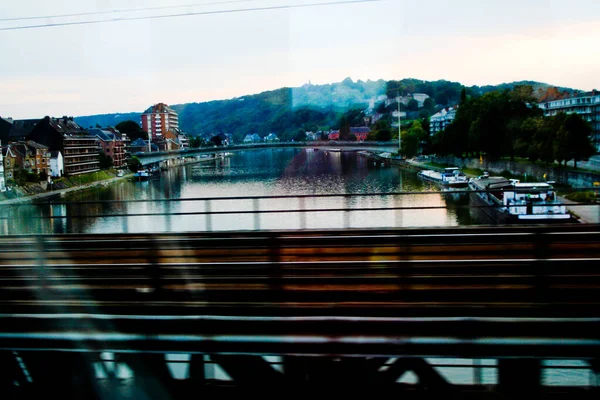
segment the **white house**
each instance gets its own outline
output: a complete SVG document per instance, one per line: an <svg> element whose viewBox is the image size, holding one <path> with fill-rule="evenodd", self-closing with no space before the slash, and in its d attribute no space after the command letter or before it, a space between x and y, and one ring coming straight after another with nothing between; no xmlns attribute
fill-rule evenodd
<svg viewBox="0 0 600 400"><path fill-rule="evenodd" d="M455 119L458 106L456 106L449 108L444 108L439 112L430 117L430 134L433 135L440 131L444 130L447 126L451 124Z"/></svg>
<svg viewBox="0 0 600 400"><path fill-rule="evenodd" d="M50 175L53 177L60 177L63 175L64 171L64 162L63 157L60 151L53 151L51 152L50 163Z"/></svg>
<svg viewBox="0 0 600 400"><path fill-rule="evenodd" d="M254 133L255 134L247 134L243 141L243 143L258 143L262 141L262 139L258 134Z"/></svg>
<svg viewBox="0 0 600 400"><path fill-rule="evenodd" d="M411 96L413 96L413 99L417 101L419 107L423 107L424 101L430 97L426 94L422 93L415 93Z"/></svg>
<svg viewBox="0 0 600 400"><path fill-rule="evenodd" d="M278 142L279 140L279 139L276 134L272 133L271 133L265 137L264 140L266 142Z"/></svg>

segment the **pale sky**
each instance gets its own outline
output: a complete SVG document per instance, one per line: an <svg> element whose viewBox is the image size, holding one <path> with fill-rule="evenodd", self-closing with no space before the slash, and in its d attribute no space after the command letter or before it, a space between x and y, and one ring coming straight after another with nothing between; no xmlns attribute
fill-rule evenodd
<svg viewBox="0 0 600 400"><path fill-rule="evenodd" d="M157 102L174 104L224 99L289 86L299 86L309 81L315 84L338 82L349 76L355 80L416 78L427 80L447 79L469 85L495 84L519 80L533 80L585 90L600 89L600 0L387 0L369 3L329 5L317 7L216 14L15 30L1 30L11 27L159 15L343 1L339 0L141 0L1 0L0 6L0 41L0 116L19 118L140 111ZM114 11L176 5L187 7L131 12ZM59 15L89 12L110 12L85 16L55 17ZM54 16L50 18L6 21L7 18Z"/></svg>

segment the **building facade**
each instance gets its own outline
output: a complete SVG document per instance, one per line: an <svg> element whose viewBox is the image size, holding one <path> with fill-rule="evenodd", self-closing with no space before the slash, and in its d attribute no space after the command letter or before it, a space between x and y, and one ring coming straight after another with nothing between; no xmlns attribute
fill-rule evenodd
<svg viewBox="0 0 600 400"><path fill-rule="evenodd" d="M62 177L64 173L64 162L63 157L60 151L52 151L50 159L50 176L55 177Z"/></svg>
<svg viewBox="0 0 600 400"><path fill-rule="evenodd" d="M39 174L42 172L49 174L49 165L50 153L48 147L30 140L25 142L23 154L25 155L24 164L23 166L25 170L32 173Z"/></svg>
<svg viewBox="0 0 600 400"><path fill-rule="evenodd" d="M458 106L448 108L444 108L439 112L430 117L430 134L433 135L443 130L454 121Z"/></svg>
<svg viewBox="0 0 600 400"><path fill-rule="evenodd" d="M63 156L64 164L64 175L75 175L100 171L99 155L100 147L98 138L89 134L86 130L82 128L74 122L72 117L54 118L46 117L39 121L33 130L28 136L28 140L33 140L48 147L50 151L60 151Z"/></svg>
<svg viewBox="0 0 600 400"><path fill-rule="evenodd" d="M3 162L3 166L5 181L9 183L15 179L15 172L20 169L20 165L22 164L22 157L20 153L16 152L12 145L7 145L2 148Z"/></svg>
<svg viewBox="0 0 600 400"><path fill-rule="evenodd" d="M544 112L544 116L553 116L561 112L569 114L576 113L591 124L593 130L591 139L597 151L600 152L600 93L594 92L587 94L539 104L539 106Z"/></svg>
<svg viewBox="0 0 600 400"><path fill-rule="evenodd" d="M353 134L358 142L364 142L367 138L370 133L370 129L367 127L351 127L350 130L351 134Z"/></svg>
<svg viewBox="0 0 600 400"><path fill-rule="evenodd" d="M126 167L125 147L125 143L117 133L109 130L99 129L90 129L89 132L92 136L96 136L99 140L99 143L105 155L111 158L114 168L120 169Z"/></svg>
<svg viewBox="0 0 600 400"><path fill-rule="evenodd" d="M177 113L167 105L163 103L158 103L146 110L141 116L141 123L142 129L150 135L152 140L156 140L161 138L168 132L179 133L179 126Z"/></svg>

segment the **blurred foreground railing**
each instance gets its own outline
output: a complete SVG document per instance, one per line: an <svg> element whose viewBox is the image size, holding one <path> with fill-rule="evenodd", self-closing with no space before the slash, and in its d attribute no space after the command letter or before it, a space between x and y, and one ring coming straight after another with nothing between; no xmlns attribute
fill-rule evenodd
<svg viewBox="0 0 600 400"><path fill-rule="evenodd" d="M261 215L282 215L297 214L299 221L298 229L308 228L307 218L313 214L313 218L318 218L321 213L337 213L342 215L342 228L351 228L350 216L363 212L396 212L396 219L402 213L413 211L456 210L483 210L499 208L495 205L475 204L469 201L469 195L487 192L470 190L449 190L441 191L330 194L250 196L145 199L123 200L55 201L47 203L32 204L26 203L5 205L0 210L0 220L14 220L16 211L24 208L63 207L65 212L40 213L33 219L46 220L73 220L105 218L181 216L205 216L205 231L212 231L215 217L226 215L252 215L252 229L260 231L263 227ZM162 210L158 212L144 212L130 211L127 206L141 203L155 205L185 205L190 211L180 211ZM445 203L436 205L402 205L406 196L431 196L438 195L445 199ZM600 203L563 203L559 201L550 204L554 206L566 206L575 210L584 207L594 207L597 212L592 222L600 222ZM379 206L355 205L358 200L371 200L384 204ZM565 189L565 192L573 192L597 190L597 188L581 188L577 189ZM503 208L523 208L523 204L507 205ZM515 190L515 192L529 192L531 189ZM236 207L226 206L235 202ZM575 216L570 222L578 222ZM241 229L233 225L232 230ZM275 202L277 206L267 206ZM535 203L535 207L545 204ZM491 220L486 223L498 223Z"/></svg>
<svg viewBox="0 0 600 400"><path fill-rule="evenodd" d="M75 387L88 389L83 399L98 391L97 369L101 353L112 353L133 372L134 388L153 398L182 398L223 389L216 373L229 377L234 388L312 391L325 385L342 391L369 385L400 392L411 390L456 394L464 384L473 397L486 396L492 388L510 396L526 393L557 394L542 385L569 385L557 391L568 398L597 394L584 378L597 379L600 356L600 225L582 224L550 227L467 227L416 229L377 229L136 234L18 235L0 237L0 364L7 378L0 385L7 394L15 381L37 393L60 393ZM169 370L165 354L189 354L188 378L180 381ZM572 381L554 371L547 379L548 360L579 360L575 363L558 363L558 369L582 372ZM406 387L402 382L408 371L417 376L418 384ZM468 368L478 371L486 372L467 379L458 378ZM107 398L114 398L119 384L109 382ZM72 386L73 379L86 385Z"/></svg>

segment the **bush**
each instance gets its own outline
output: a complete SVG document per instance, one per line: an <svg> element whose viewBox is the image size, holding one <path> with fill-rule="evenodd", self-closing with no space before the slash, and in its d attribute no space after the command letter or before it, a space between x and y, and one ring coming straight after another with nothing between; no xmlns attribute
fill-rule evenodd
<svg viewBox="0 0 600 400"><path fill-rule="evenodd" d="M135 173L136 172L142 167L142 165L138 157L133 156L128 162L128 167L130 171Z"/></svg>
<svg viewBox="0 0 600 400"><path fill-rule="evenodd" d="M564 196L568 199L572 201L583 203L592 203L596 201L596 193L592 191L587 191L583 192L574 192Z"/></svg>

